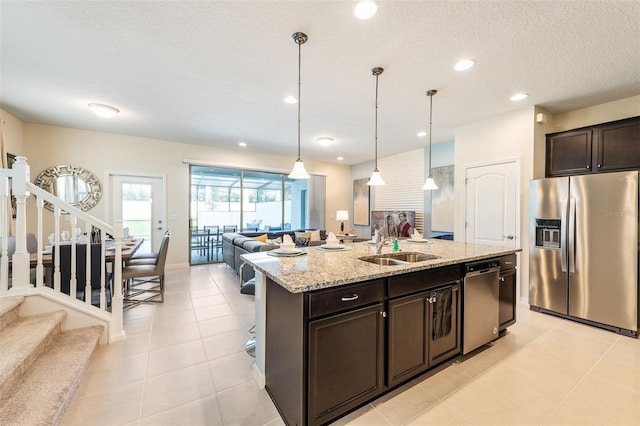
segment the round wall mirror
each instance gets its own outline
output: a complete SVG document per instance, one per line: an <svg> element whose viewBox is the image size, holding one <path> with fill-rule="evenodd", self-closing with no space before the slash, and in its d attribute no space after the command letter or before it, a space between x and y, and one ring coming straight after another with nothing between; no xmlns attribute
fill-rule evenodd
<svg viewBox="0 0 640 426"><path fill-rule="evenodd" d="M102 186L98 178L90 171L79 166L59 165L46 169L38 175L34 182L34 184L83 211L87 211L94 207L100 200L102 196ZM53 205L45 201L45 207L53 212Z"/></svg>

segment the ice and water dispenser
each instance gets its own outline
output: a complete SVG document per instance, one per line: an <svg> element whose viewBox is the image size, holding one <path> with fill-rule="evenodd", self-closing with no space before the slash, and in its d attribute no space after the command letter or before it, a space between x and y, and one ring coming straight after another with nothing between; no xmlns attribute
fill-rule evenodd
<svg viewBox="0 0 640 426"><path fill-rule="evenodd" d="M536 247L551 249L559 249L561 240L560 236L561 232L561 219L535 219L535 243Z"/></svg>

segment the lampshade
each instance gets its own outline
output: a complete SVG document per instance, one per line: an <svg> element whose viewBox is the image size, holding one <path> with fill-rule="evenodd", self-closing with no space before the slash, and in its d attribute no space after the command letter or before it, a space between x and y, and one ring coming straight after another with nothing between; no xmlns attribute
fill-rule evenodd
<svg viewBox="0 0 640 426"><path fill-rule="evenodd" d="M371 70L373 75L376 77L375 109L374 139L375 149L375 166L370 179L367 184L371 186L378 186L385 185L385 183L381 176L377 166L377 161L378 157L377 153L378 137L377 127L378 107L378 76L385 70L380 67L376 67Z"/></svg>
<svg viewBox="0 0 640 426"><path fill-rule="evenodd" d="M435 190L439 189L431 175L431 162L432 152L431 148L432 140L432 103L433 97L437 92L437 90L433 89L427 91L426 94L430 99L429 118L429 157L428 176L422 189L425 190Z"/></svg>
<svg viewBox="0 0 640 426"><path fill-rule="evenodd" d="M385 183L381 176L380 172L376 169L372 172L372 173L370 178L368 182L368 185L373 186L380 186L385 185Z"/></svg>
<svg viewBox="0 0 640 426"><path fill-rule="evenodd" d="M309 179L310 177L306 171L300 153L301 138L300 135L300 124L301 120L300 117L301 95L301 45L305 43L308 39L307 35L301 32L297 32L292 35L292 37L298 46L298 93L297 106L298 104L297 113L298 118L297 139L297 158L292 171L288 176L289 178L296 179Z"/></svg>
<svg viewBox="0 0 640 426"><path fill-rule="evenodd" d="M422 188L424 190L434 190L439 189L434 180L430 175L426 180L425 183Z"/></svg>
<svg viewBox="0 0 640 426"><path fill-rule="evenodd" d="M349 220L349 212L346 210L338 210L336 213L336 220L342 221L347 220Z"/></svg>
<svg viewBox="0 0 640 426"><path fill-rule="evenodd" d="M298 159L295 163L292 171L288 176L289 178L294 179L306 179L310 178L310 176L305 169L303 161L299 158Z"/></svg>

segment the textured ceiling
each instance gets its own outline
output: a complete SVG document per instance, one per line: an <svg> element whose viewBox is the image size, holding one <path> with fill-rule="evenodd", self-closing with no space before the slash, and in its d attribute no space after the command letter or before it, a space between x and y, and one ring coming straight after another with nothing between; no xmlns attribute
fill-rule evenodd
<svg viewBox="0 0 640 426"><path fill-rule="evenodd" d="M419 130L428 130L428 89L439 90L433 101L433 143L452 140L455 127L526 106L538 105L555 114L640 94L640 1L381 1L377 15L364 22L353 17L354 1L0 1L1 46L0 107L24 121L222 147L295 156L297 136L297 106L283 103L284 96L297 94L298 49L290 35L298 30L307 33L310 40L302 46L302 157L334 162L340 155L348 165L373 159L375 81L370 68L381 65L385 70L379 78L379 157L427 145L428 139L415 136ZM122 110L116 118L106 120L93 116L86 106L90 102L108 103ZM465 56L476 60L476 67L464 72L453 71L454 62ZM329 148L318 146L316 137L330 135L336 140ZM517 104L508 100L518 90L531 95ZM237 142L246 141L247 148L238 148Z"/></svg>

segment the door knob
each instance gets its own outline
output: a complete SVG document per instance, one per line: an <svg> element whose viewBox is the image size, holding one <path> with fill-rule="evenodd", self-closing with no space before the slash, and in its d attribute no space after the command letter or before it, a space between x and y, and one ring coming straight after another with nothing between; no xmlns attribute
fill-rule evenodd
<svg viewBox="0 0 640 426"><path fill-rule="evenodd" d="M509 235L507 236L503 236L503 237L508 239L510 240L514 239L514 236L513 235Z"/></svg>

